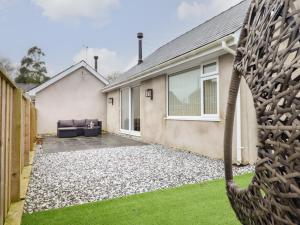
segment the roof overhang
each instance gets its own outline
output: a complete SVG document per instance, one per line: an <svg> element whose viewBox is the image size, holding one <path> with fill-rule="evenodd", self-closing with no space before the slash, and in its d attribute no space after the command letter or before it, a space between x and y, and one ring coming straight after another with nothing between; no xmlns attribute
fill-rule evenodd
<svg viewBox="0 0 300 225"><path fill-rule="evenodd" d="M74 65L62 72L53 77L49 80L34 88L27 92L30 96L34 96L38 93L45 89L49 86L57 82L68 75L77 70L81 68L85 68L87 70L98 79L106 85L110 84L109 83L103 76L96 71L84 61L82 61Z"/></svg>
<svg viewBox="0 0 300 225"><path fill-rule="evenodd" d="M230 47L236 47L238 40L238 30L237 32L224 37L204 46L191 51L172 59L153 67L139 73L133 76L128 79L117 84L106 87L101 91L105 93L128 86L137 83L165 74L173 73L179 70L177 69L183 70L193 66L196 63L204 62L218 56L228 53L232 53L230 51Z"/></svg>

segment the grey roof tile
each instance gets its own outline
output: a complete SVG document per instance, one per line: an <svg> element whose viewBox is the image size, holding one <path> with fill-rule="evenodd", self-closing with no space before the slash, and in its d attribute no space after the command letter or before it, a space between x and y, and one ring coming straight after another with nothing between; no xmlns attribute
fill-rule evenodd
<svg viewBox="0 0 300 225"><path fill-rule="evenodd" d="M204 46L219 39L235 32L240 29L243 23L248 7L250 3L250 0L244 0L238 4L219 14L173 40L164 45L145 58L142 64L134 66L127 71L120 75L120 76L115 82L111 83L108 87L113 86L126 80L134 76L139 73L165 62L184 54L193 50Z"/></svg>

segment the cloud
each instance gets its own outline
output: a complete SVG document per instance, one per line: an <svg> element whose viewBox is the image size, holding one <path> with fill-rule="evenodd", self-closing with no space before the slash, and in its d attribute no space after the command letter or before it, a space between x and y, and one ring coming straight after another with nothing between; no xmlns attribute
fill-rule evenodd
<svg viewBox="0 0 300 225"><path fill-rule="evenodd" d="M182 2L181 2L177 9L177 14L179 18L180 19L182 20L191 18L198 17L200 13L201 13L205 10L206 6L204 4L197 2L187 3L189 2L184 1Z"/></svg>
<svg viewBox="0 0 300 225"><path fill-rule="evenodd" d="M74 56L73 61L76 63L82 60L84 60L90 65L94 68L94 56L99 56L98 63L98 70L102 75L107 76L113 73L114 72L123 72L133 65L133 59L126 61L122 60L120 56L114 51L104 48L83 48ZM137 61L135 58L135 63L136 65ZM138 57L133 57L136 58Z"/></svg>
<svg viewBox="0 0 300 225"><path fill-rule="evenodd" d="M135 56L130 59L132 60L127 61L129 62L125 64L123 71L127 71L128 70L134 66L137 65L138 59L138 55Z"/></svg>
<svg viewBox="0 0 300 225"><path fill-rule="evenodd" d="M180 20L187 20L202 19L206 19L211 17L223 11L236 4L240 2L242 0L215 0L205 1L201 0L203 1L195 1L191 2L187 1L183 1L178 5L177 10L177 15Z"/></svg>
<svg viewBox="0 0 300 225"><path fill-rule="evenodd" d="M111 11L119 6L119 0L75 0L77 1L71 0L32 0L32 2L43 9L43 15L48 17L52 20L57 21L77 21L80 19L91 19L98 22L106 22L108 19Z"/></svg>
<svg viewBox="0 0 300 225"><path fill-rule="evenodd" d="M8 3L10 1L8 0L0 0L0 6L1 6Z"/></svg>
<svg viewBox="0 0 300 225"><path fill-rule="evenodd" d="M0 10L1 10L7 7L8 6L13 4L14 2L15 4L15 0L0 0Z"/></svg>

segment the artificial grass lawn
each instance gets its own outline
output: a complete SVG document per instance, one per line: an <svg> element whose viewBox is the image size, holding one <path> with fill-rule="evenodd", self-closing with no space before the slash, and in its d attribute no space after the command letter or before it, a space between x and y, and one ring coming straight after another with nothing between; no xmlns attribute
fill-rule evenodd
<svg viewBox="0 0 300 225"><path fill-rule="evenodd" d="M161 225L194 225L198 224L209 225L231 225L240 224L236 218L226 197L224 180L217 180L191 185L185 185L181 187L162 190L135 195L110 200L91 203L30 214L24 214L22 220L22 225ZM242 186L246 187L250 181L252 176L251 174L235 177L236 182Z"/></svg>

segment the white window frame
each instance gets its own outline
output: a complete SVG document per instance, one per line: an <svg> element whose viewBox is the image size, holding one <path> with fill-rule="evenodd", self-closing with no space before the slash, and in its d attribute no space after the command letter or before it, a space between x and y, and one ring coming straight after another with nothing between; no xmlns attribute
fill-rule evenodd
<svg viewBox="0 0 300 225"><path fill-rule="evenodd" d="M136 86L132 86L120 89L120 123L120 133L135 136L141 136L141 132L140 131L136 131L132 130L132 103L131 98L132 92L132 88L140 86L141 87L140 85L134 85ZM129 102L128 100L129 106L129 130L122 129L122 91L124 90L129 90Z"/></svg>
<svg viewBox="0 0 300 225"><path fill-rule="evenodd" d="M215 75L206 76L202 78L200 78L201 86L200 84L201 92L201 111L201 117L206 118L208 120L218 120L219 118L219 77L216 73ZM204 111L204 81L211 80L213 79L216 79L217 81L217 114L205 114Z"/></svg>
<svg viewBox="0 0 300 225"><path fill-rule="evenodd" d="M200 69L201 67L201 74L200 76L202 77L206 77L214 75L218 75L219 73L219 65L218 60L213 60L215 61L209 61L202 64L201 63ZM206 73L206 74L202 71L204 71L204 66L211 64L214 64L212 63L216 63L216 71L210 73Z"/></svg>
<svg viewBox="0 0 300 225"><path fill-rule="evenodd" d="M169 77L174 76L181 73L166 75L166 119L169 120L175 120L196 121L213 121L217 122L220 121L219 102L219 64L218 60L213 60L211 61L207 61L199 66L199 67L195 67L192 69L196 69L200 67L200 74L199 73L200 79L200 88L201 96L200 94L201 106L201 115L199 116L170 116L169 113ZM203 81L213 79L217 78L217 114L204 114L204 104L203 85ZM216 71L209 73L204 74L203 72L203 68L205 65L212 64L212 63L216 63Z"/></svg>
<svg viewBox="0 0 300 225"><path fill-rule="evenodd" d="M218 60L213 60L215 61L210 61L205 63L201 65L201 73L200 78L201 86L200 84L201 92L201 116L206 119L214 121L215 120L219 120L219 114L220 116L219 107L219 65ZM205 114L204 111L204 90L203 85L204 81L208 80L212 80L210 79L217 79L217 113L215 114ZM216 71L209 73L204 74L204 66L211 64L213 63L216 63Z"/></svg>

